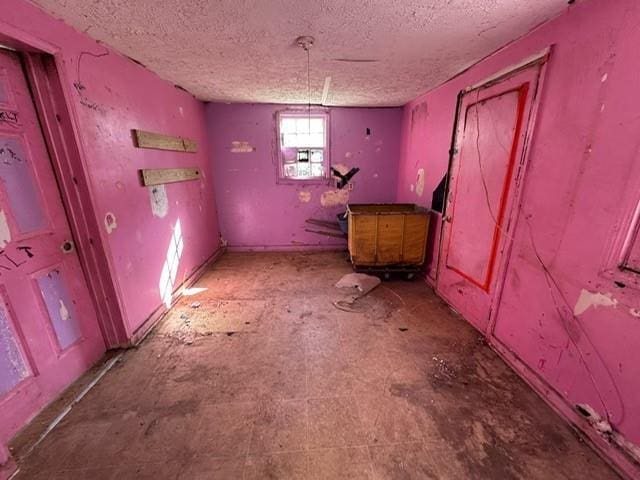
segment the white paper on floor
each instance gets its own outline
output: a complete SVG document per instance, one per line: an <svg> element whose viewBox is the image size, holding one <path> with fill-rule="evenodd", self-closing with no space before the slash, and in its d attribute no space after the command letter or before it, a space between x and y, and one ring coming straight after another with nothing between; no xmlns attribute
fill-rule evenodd
<svg viewBox="0 0 640 480"><path fill-rule="evenodd" d="M362 273L350 273L343 276L335 285L337 288L357 288L361 292L359 296L363 296L376 287L381 283L380 278Z"/></svg>
<svg viewBox="0 0 640 480"><path fill-rule="evenodd" d="M347 298L333 302L334 306L339 309L350 312L356 311L351 308L357 299L365 295L378 286L382 281L377 277L361 273L350 273L343 276L335 285L338 288L346 288L357 289L357 292Z"/></svg>

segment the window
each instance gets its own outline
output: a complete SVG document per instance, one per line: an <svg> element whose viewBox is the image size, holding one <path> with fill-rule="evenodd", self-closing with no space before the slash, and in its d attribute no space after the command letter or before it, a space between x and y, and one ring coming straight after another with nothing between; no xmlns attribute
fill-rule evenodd
<svg viewBox="0 0 640 480"><path fill-rule="evenodd" d="M324 180L329 177L328 132L328 113L315 111L308 112L304 111L294 112L287 111L278 113L278 134L279 178L286 180Z"/></svg>

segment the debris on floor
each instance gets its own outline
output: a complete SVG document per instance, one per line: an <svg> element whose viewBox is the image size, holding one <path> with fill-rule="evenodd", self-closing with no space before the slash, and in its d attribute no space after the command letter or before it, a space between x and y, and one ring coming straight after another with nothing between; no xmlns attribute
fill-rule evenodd
<svg viewBox="0 0 640 480"><path fill-rule="evenodd" d="M381 283L381 280L377 277L371 275L360 273L350 273L343 276L335 285L337 288L357 288L361 292L359 296L363 296L376 287Z"/></svg>
<svg viewBox="0 0 640 480"><path fill-rule="evenodd" d="M583 480L620 480L527 385L484 343L472 326L453 314L426 284L384 283L356 300L353 313L341 313L330 303L337 299L364 293L356 287L336 289L336 281L352 271L340 251L308 255L297 253L225 253L196 284L206 289L196 310L191 307L194 298L180 298L138 347L129 351L41 442L29 456L25 452L87 382L83 383L44 417L38 417L11 445L21 472L13 480L97 478L230 478L382 478L517 479L576 478ZM597 423L603 420L585 404L582 410Z"/></svg>
<svg viewBox="0 0 640 480"><path fill-rule="evenodd" d="M201 305L201 303L196 301L194 302L192 302L190 306L195 309L199 308Z"/></svg>
<svg viewBox="0 0 640 480"><path fill-rule="evenodd" d="M374 276L361 273L350 273L343 276L335 285L338 288L346 288L351 289L354 293L351 294L346 298L332 302L333 304L338 309L349 312L356 312L353 306L358 299L361 298L377 287L382 282L379 278Z"/></svg>
<svg viewBox="0 0 640 480"><path fill-rule="evenodd" d="M446 380L448 381L453 379L457 375L453 368L449 366L447 362L443 359L434 355L433 360L437 371L434 374L434 378L441 380Z"/></svg>

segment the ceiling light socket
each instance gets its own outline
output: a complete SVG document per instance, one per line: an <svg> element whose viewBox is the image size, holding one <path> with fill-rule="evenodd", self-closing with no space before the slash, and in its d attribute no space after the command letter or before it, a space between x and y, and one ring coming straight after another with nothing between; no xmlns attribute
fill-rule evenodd
<svg viewBox="0 0 640 480"><path fill-rule="evenodd" d="M313 46L315 41L314 37L310 36L301 36L296 39L296 44L300 47L307 51Z"/></svg>

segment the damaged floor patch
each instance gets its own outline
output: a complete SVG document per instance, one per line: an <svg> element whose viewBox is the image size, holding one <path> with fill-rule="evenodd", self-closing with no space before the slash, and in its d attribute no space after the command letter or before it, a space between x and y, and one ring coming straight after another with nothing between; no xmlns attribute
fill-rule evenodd
<svg viewBox="0 0 640 480"><path fill-rule="evenodd" d="M602 307L617 307L618 301L613 298L611 293L590 292L589 290L582 289L574 308L574 315L579 316L591 307L595 308Z"/></svg>

